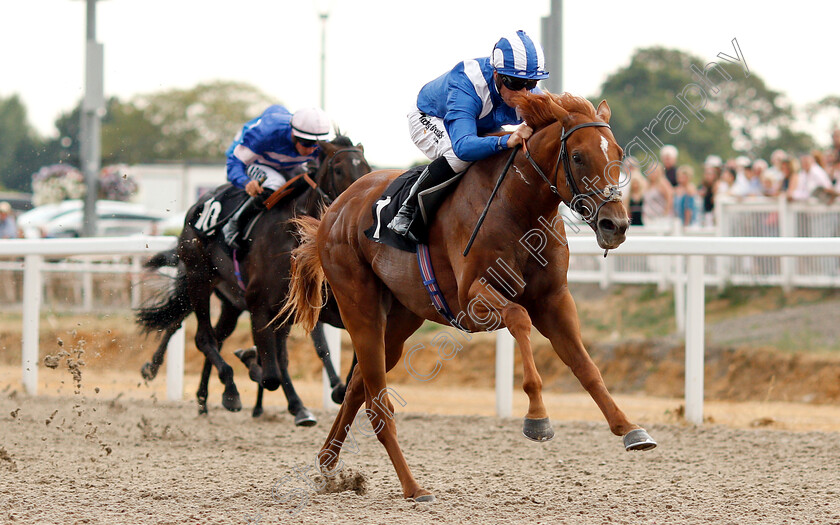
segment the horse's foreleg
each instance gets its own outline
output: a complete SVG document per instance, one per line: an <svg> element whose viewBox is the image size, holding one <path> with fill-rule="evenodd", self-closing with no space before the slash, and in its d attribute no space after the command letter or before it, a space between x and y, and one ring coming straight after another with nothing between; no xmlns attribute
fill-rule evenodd
<svg viewBox="0 0 840 525"><path fill-rule="evenodd" d="M523 434L529 439L540 442L552 439L554 435L542 397L542 381L535 364L530 337L531 329L531 321L526 309L516 303L509 303L506 307L502 309L502 320L518 344L520 350L523 366L523 388L529 399L529 407L523 423Z"/></svg>
<svg viewBox="0 0 840 525"><path fill-rule="evenodd" d="M623 437L625 446L628 450L643 450L654 448L656 444L645 431L635 424L631 423L607 390L600 372L584 347L580 333L578 316L574 301L566 286L561 291L553 295L531 314L535 325L551 342L553 348L563 362L567 365L601 410L614 434Z"/></svg>
<svg viewBox="0 0 840 525"><path fill-rule="evenodd" d="M242 312L241 310L225 299L222 299L220 316L214 328L218 351L221 352L222 346L225 340L232 334L236 327L238 319ZM242 408L238 390L233 380L233 376L231 371L230 381L223 381L225 388L223 395L223 405L230 410L230 406ZM234 409L239 411L239 408ZM228 366L225 362L225 366Z"/></svg>

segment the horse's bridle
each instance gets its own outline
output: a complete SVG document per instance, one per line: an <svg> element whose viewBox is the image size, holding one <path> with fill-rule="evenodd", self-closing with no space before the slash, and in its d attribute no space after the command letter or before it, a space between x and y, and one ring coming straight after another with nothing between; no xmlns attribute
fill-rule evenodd
<svg viewBox="0 0 840 525"><path fill-rule="evenodd" d="M565 174L566 182L572 195L569 207L580 214L576 207L579 202L592 196L601 195L605 199L587 216L581 214L587 223L592 223L596 218L601 207L608 202L616 202L621 200L621 192L617 184L611 184L601 189L595 189L585 194L580 191L572 174L567 148L567 140L571 134L579 129L589 127L605 127L610 128L609 124L602 122L589 122L574 126L567 132L561 127L561 143L554 169L553 180L556 182L560 164L562 162ZM525 142L523 142L525 156L532 166L549 186L552 193L562 198L556 185L552 183L535 161L528 150Z"/></svg>
<svg viewBox="0 0 840 525"><path fill-rule="evenodd" d="M342 153L354 152L364 154L359 148L353 147L338 149L330 156L324 166L324 174L326 174L331 168L337 156ZM315 188L327 205L331 204L333 200L328 193L323 190L320 185ZM331 190L335 193L336 197L338 194L335 184L334 178L329 178L330 187L326 189Z"/></svg>

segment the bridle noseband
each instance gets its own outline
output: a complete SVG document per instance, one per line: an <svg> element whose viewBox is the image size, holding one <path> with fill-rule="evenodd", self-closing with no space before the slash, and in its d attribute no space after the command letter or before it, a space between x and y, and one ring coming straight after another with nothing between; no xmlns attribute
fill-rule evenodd
<svg viewBox="0 0 840 525"><path fill-rule="evenodd" d="M568 132L561 128L561 144L552 177L556 182L560 164L562 162L567 185L572 195L569 205L574 211L577 204L584 199L598 195L605 198L589 216L582 216L587 223L592 223L596 218L601 207L608 202L616 202L621 200L621 192L617 184L611 184L601 189L596 189L584 194L580 191L572 174L567 148L567 141L570 135L581 128L592 127L603 127L610 128L609 124L602 122L589 122L574 126ZM523 141L525 156L532 166L548 185L552 193L562 198L556 187L533 159Z"/></svg>

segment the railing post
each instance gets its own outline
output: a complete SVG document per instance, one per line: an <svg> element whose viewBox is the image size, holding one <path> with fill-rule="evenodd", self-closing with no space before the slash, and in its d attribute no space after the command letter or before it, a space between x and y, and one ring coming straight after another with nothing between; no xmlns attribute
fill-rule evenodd
<svg viewBox="0 0 840 525"><path fill-rule="evenodd" d="M43 257L38 255L25 255L24 262L23 304L22 322L23 326L22 339L22 383L27 393L31 395L37 395L38 385L39 343L39 324L42 288L42 269Z"/></svg>
<svg viewBox="0 0 840 525"><path fill-rule="evenodd" d="M685 334L686 324L686 286L687 284L685 272L686 262L686 257L677 255L672 257L674 265L673 279L674 287L675 316L677 332L679 334Z"/></svg>
<svg viewBox="0 0 840 525"><path fill-rule="evenodd" d="M496 401L496 415L499 417L512 417L512 411L513 379L514 373L514 339L506 327L497 332L496 347L496 369L495 373Z"/></svg>
<svg viewBox="0 0 840 525"><path fill-rule="evenodd" d="M779 232L781 237L795 237L795 224L793 214L791 208L788 203L786 196L783 194L779 196L779 210L778 214L779 226ZM786 293L791 291L793 286L793 277L796 261L791 257L781 256L780 261L782 290Z"/></svg>
<svg viewBox="0 0 840 525"><path fill-rule="evenodd" d="M182 324L182 327L174 333L169 342L167 347L166 368L167 399L173 401L181 401L183 398L183 386L185 355L185 329Z"/></svg>
<svg viewBox="0 0 840 525"><path fill-rule="evenodd" d="M341 378L341 330L330 325L324 324L323 326L326 339L330 354L330 358L334 368ZM323 408L329 410L337 410L339 406L332 401L332 390L329 379L325 370L322 370L323 394Z"/></svg>
<svg viewBox="0 0 840 525"><path fill-rule="evenodd" d="M688 259L687 286L687 315L685 337L685 417L687 421L696 424L702 424L703 420L704 388L704 356L705 290L703 277L704 255L689 255Z"/></svg>

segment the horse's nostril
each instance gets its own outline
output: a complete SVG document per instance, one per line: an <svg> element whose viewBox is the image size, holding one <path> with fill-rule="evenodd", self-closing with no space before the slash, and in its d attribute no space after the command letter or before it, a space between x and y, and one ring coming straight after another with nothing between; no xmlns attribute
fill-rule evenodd
<svg viewBox="0 0 840 525"><path fill-rule="evenodd" d="M598 224L599 229L600 229L604 232L616 232L617 228L614 222L610 220L606 219L601 219Z"/></svg>

